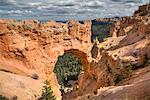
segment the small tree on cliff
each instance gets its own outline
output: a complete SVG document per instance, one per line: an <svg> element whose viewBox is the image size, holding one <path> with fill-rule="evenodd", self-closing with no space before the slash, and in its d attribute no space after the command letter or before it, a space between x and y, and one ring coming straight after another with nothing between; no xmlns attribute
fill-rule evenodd
<svg viewBox="0 0 150 100"><path fill-rule="evenodd" d="M44 83L44 85L42 91L42 95L41 99L44 100L56 100L55 96L53 95L53 91L51 89L50 83L47 79Z"/></svg>

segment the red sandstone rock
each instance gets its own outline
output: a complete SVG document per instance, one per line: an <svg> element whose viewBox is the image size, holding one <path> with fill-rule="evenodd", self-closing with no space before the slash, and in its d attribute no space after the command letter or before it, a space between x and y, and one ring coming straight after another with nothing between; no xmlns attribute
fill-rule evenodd
<svg viewBox="0 0 150 100"><path fill-rule="evenodd" d="M114 26L112 27L111 32L112 37L107 38L104 42L100 43L98 43L97 47L94 47L92 53L93 58L94 58L92 64L91 62L90 71L91 71L88 77L83 76L79 85L79 95L85 95L80 98L77 98L80 100L88 100L86 99L93 100L119 100L125 98L130 99L128 100L139 99L143 99L148 98L150 97L149 92L150 94L150 90L146 88L149 87L149 78L148 80L144 80L145 77L146 79L148 74L149 76L149 72L142 77L144 78L138 77L143 74L141 72L137 78L137 79L142 81L134 83L129 83L129 85L120 84L118 84L123 86L110 87L100 90L101 92L97 93L97 95L93 95L92 92L95 93L97 89L102 87L107 86L115 85L114 81L117 76L114 75L119 75L126 76L127 73L130 77L130 74L133 72L125 73L124 68L130 65L134 68L136 69L140 67L144 67L145 65L149 65L148 61L149 61L150 40L149 35L150 37L150 19L149 15L150 13L148 12L141 16L137 13L141 13L146 10L144 9L148 6L144 6L144 8L140 7L140 10L136 12L134 16L130 17L125 17L113 19L99 19L97 20L104 21L112 21L114 22ZM105 49L107 53L103 55L99 51L99 49ZM108 73L108 66L110 67L109 71L112 71L112 73ZM93 64L94 60L96 64ZM107 62L111 62L108 65ZM102 93L106 91L108 93ZM108 53L109 56L105 55ZM88 93L91 95L86 95ZM129 95L127 96L127 98L125 94ZM123 69L120 68L123 67ZM119 65L121 64L122 66Z"/></svg>
<svg viewBox="0 0 150 100"><path fill-rule="evenodd" d="M150 85L150 66L148 67L147 65L147 68L138 70L139 71L134 72L132 77L129 78L132 78L128 81L125 82L127 83L122 86L117 86L103 87L99 89L98 90L96 94L89 94L79 97L75 99L71 99L74 100L121 100L125 99L132 100L138 99L136 100L149 100L150 98L150 89L148 88Z"/></svg>
<svg viewBox="0 0 150 100"><path fill-rule="evenodd" d="M87 99L86 93L94 93L98 92L98 95L90 95L91 100L108 99L116 99L116 97L124 98L127 90L131 94L127 98L132 100L136 95L138 100L147 94L149 97L149 89L146 87L149 87L149 80L143 80L139 82L135 83L130 82L129 85L124 84L128 81L123 83L119 83L120 87L111 85L118 85L115 81L118 76L125 78L128 76L125 70L126 65L130 64L134 65L135 68L142 67L149 65L150 53L149 54L150 46L150 19L148 10L141 17L141 13L146 10L143 10L147 7L145 5L144 8L140 7L139 11L136 11L134 16L130 17L126 17L110 19L103 19L106 21L110 21L114 22L114 26L112 26L111 33L112 37L110 37L103 42L99 44L94 45L92 50L91 35L91 21L85 21L82 23L72 20L66 23L60 23L52 21L45 23L41 23L37 21L33 20L26 20L20 21L1 19L0 22L0 79L1 77L0 83L3 83L0 90L0 94L7 96L10 98L14 95L18 96L21 100L25 100L28 98L31 100L35 99L34 94L40 95L41 91L41 85L43 80L50 79L51 83L50 84L55 95L57 100L61 100L61 94L57 80L53 70L59 56L63 55L65 51L66 52L72 53L80 59L82 64L84 68L84 73L79 76L78 85L79 83L79 89L72 94L67 95L69 99L74 98L78 96L82 96L79 100ZM38 79L36 88L35 80L31 79L35 74L39 76L39 81ZM18 86L20 84L17 80L21 81L25 87L24 91L22 87ZM145 76L137 78L138 80L147 78L148 72ZM9 78L14 78L11 83L9 83ZM13 93L15 87L19 88ZM24 94L27 89L28 95ZM107 86L107 87L101 90L100 88ZM30 92L28 90L33 90L36 92ZM29 85L30 82L33 82L33 84ZM129 78L127 79L131 80L134 78ZM108 93L102 93L106 91ZM143 92L146 94L141 94ZM9 94L6 92L9 91Z"/></svg>
<svg viewBox="0 0 150 100"><path fill-rule="evenodd" d="M90 29L91 25L90 21L85 21L84 24L80 24L79 22L73 21L68 22L67 24L54 22L49 22L42 24L39 22L30 20L20 21L11 20L11 21L4 20L0 20L1 33L0 38L0 70L4 70L18 75L22 75L30 77L34 74L38 75L40 79L50 79L51 81L52 89L56 97L59 99L61 98L61 94L59 90L59 86L56 78L53 71L56 61L57 63L57 58L65 52L71 52L76 54L81 60L83 64L85 69L88 71L89 65L88 59L87 59L90 52L92 46L91 39L91 33Z"/></svg>
<svg viewBox="0 0 150 100"><path fill-rule="evenodd" d="M43 82L40 80L36 80L32 79L29 77L27 77L23 76L10 73L2 71L0 71L0 94L6 97L10 100L12 100L13 97L17 97L18 100L37 100L41 95L42 91L42 87L43 83L42 85Z"/></svg>

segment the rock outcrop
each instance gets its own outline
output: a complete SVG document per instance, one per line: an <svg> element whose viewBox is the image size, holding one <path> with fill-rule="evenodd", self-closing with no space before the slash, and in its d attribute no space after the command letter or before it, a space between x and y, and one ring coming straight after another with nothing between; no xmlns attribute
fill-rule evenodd
<svg viewBox="0 0 150 100"><path fill-rule="evenodd" d="M27 77L19 75L6 72L2 71L0 71L0 95L2 95L6 97L10 100L14 100L13 98L17 98L15 100L17 99L18 100L36 100L41 96L42 92L42 84L43 86L42 80L38 80L32 79L29 77Z"/></svg>
<svg viewBox="0 0 150 100"><path fill-rule="evenodd" d="M125 36L116 46L112 46L108 47L111 48L110 53L111 55L115 55L124 62L129 62L133 65L138 67L139 66L143 66L145 63L145 59L150 59L150 56L148 51L150 50L150 45L149 47L150 40L150 36L149 38L150 32L150 18L149 5L144 5L139 8L132 17L126 17L122 19L122 18L116 21L115 26L117 26L111 29L113 30L111 33L113 38L114 37L117 41L120 36ZM146 14L142 15L141 15L141 13L145 13ZM144 12L148 12L146 13ZM117 27L119 28L116 28Z"/></svg>
<svg viewBox="0 0 150 100"><path fill-rule="evenodd" d="M32 100L37 99L41 94L42 86L44 80L50 80L50 84L55 95L57 100L61 100L62 98L59 85L55 74L53 71L58 58L65 53L71 53L80 59L83 66L84 72L79 75L78 80L78 89L69 94L64 95L67 96L65 100L75 99L80 100L119 100L123 98L126 98L130 100L136 99L139 100L145 98L150 98L150 89L146 87L150 87L150 80L148 76L150 75L149 67L150 61L150 14L149 10L150 5L144 5L139 8L132 17L127 17L108 19L97 19L100 21L111 21L113 24L111 28L110 35L111 36L100 43L99 42L93 43L91 41L91 21L87 21L79 22L72 20L68 22L64 23L57 22L51 21L44 23L39 22L35 20L24 20L20 21L4 19L0 19L0 95L3 95L9 98L17 97L20 100Z"/></svg>
<svg viewBox="0 0 150 100"><path fill-rule="evenodd" d="M116 86L102 87L99 89L98 90L96 94L87 94L83 96L79 97L73 100L122 100L126 99L131 100L149 100L150 98L150 89L148 88L150 85L150 77L149 79L150 73L150 66L147 66L146 68L138 70L139 71L133 72L132 77L130 77L130 81L126 81L126 83L125 84L120 86Z"/></svg>
<svg viewBox="0 0 150 100"><path fill-rule="evenodd" d="M143 6L142 6L136 11L134 15L130 17L126 17L109 19L97 19L97 21L109 21L114 22L113 27L112 25L110 33L112 37L110 37L104 40L104 42L98 43L96 44L98 45L93 47L92 56L95 60L92 60L96 62L94 64L92 61L90 68L91 74L89 75L94 76L98 76L93 78L89 79L83 81L82 86L87 88L85 88L81 89L83 94L85 94L84 96L79 97L75 100L118 100L127 99L132 100L136 99L138 100L145 99L149 99L150 97L150 89L146 89L148 88L150 84L150 80L148 77L150 73L149 72L149 67L145 66L149 66L150 54L149 52L150 48L150 14L149 10L150 5L145 5ZM101 52L101 50L106 51L103 55ZM88 92L90 94L86 95ZM137 70L139 69L140 71ZM148 71L143 71L146 70Z"/></svg>
<svg viewBox="0 0 150 100"><path fill-rule="evenodd" d="M37 75L39 79L43 80L50 79L51 81L52 89L56 97L59 99L61 98L61 94L59 90L59 85L58 85L56 77L53 71L56 61L57 63L57 58L62 55L63 55L64 52L69 52L73 53L80 58L83 65L84 65L85 71L87 74L89 69L89 64L88 57L90 53L92 47L91 38L91 23L90 21L86 21L82 23L73 20L68 22L69 23L61 23L53 22L41 23L37 21L31 20L18 21L12 20L7 20L3 19L5 20L0 20L0 71L2 71L9 72L14 74L21 75L33 78L33 76Z"/></svg>
<svg viewBox="0 0 150 100"><path fill-rule="evenodd" d="M102 57L98 57L90 63L90 73L87 78L86 76L85 78L85 76L80 78L79 81L79 92L78 90L79 95L87 94L88 93L96 93L98 88L103 87L115 85L118 81L118 78L120 78L120 80L124 79L126 76L127 78L127 76L126 72L121 63L119 60L115 60L104 51L100 49L99 50L101 51L97 51L101 53L100 56Z"/></svg>

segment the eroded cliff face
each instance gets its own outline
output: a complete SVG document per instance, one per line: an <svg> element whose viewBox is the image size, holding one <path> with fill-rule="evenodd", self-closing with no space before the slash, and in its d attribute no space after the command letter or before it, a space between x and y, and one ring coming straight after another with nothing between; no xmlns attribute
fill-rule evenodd
<svg viewBox="0 0 150 100"><path fill-rule="evenodd" d="M113 58L115 58L119 57L123 62L129 62L133 65L138 67L139 66L143 66L145 62L145 59L149 59L150 57L149 52L150 48L149 44L150 40L149 34L150 36L150 9L149 5L145 5L140 7L139 8L132 17L126 17L122 19L117 20L115 24L118 29L116 28L112 28L113 31L111 32L113 37L117 40L119 39L117 38L121 38L121 35L123 37L120 41L116 46L110 46L106 49L111 49L109 53L112 55L113 55L117 56ZM113 39L112 41L114 41ZM121 24L118 24L119 23Z"/></svg>
<svg viewBox="0 0 150 100"><path fill-rule="evenodd" d="M0 71L2 71L9 72L14 74L21 75L29 77L34 78L34 76L42 80L50 79L51 81L52 89L57 99L61 99L61 94L59 90L59 85L58 85L56 77L53 71L54 69L55 63L57 62L58 56L63 55L64 52L69 52L73 53L80 58L82 63L83 63L85 70L86 74L87 72L88 74L89 66L88 56L90 56L90 51L92 47L91 38L91 23L90 21L86 21L82 23L82 24L76 21L70 21L67 23L61 23L53 22L41 23L37 21L31 20L18 21L12 20L7 20L3 19L5 20L0 20Z"/></svg>
<svg viewBox="0 0 150 100"><path fill-rule="evenodd" d="M78 90L79 95L83 95L89 93L97 93L97 89L98 89L102 87L112 86L117 84L119 78L122 78L123 79L127 77L127 75L126 71L123 67L122 63L118 60L114 60L111 56L109 56L107 52L103 50L99 49L100 55L102 57L98 57L91 62L90 65L90 73L88 77L86 77L79 79L79 92Z"/></svg>
<svg viewBox="0 0 150 100"><path fill-rule="evenodd" d="M149 67L147 66L146 68L140 69L135 72L133 72L129 80L126 80L126 83L119 86L110 86L101 88L96 91L98 92L94 94L90 93L83 96L80 96L73 100L122 100L126 99L131 100L149 100L150 98L150 89L148 88L150 85L150 77L149 79L150 73L150 65Z"/></svg>
<svg viewBox="0 0 150 100"><path fill-rule="evenodd" d="M150 52L149 54L150 46L150 9L150 5L145 5L143 6L142 6L136 11L134 15L130 17L126 17L109 19L97 19L97 21L109 21L114 22L114 24L111 29L110 33L112 37L106 38L103 43L102 41L101 43L97 42L92 51L92 56L94 59L91 64L90 66L91 76L95 76L94 78L88 79L87 80L82 83L84 84L89 84L87 85L82 85L86 87L85 89L83 86L82 93L86 95L84 95L75 99L77 100L114 100L127 99L131 100L138 99L136 100L145 99L149 99L150 97L150 90L146 88L149 87L150 78L148 78L149 72L149 68ZM117 86L120 85L122 86Z"/></svg>
<svg viewBox="0 0 150 100"><path fill-rule="evenodd" d="M72 20L66 23L60 23L52 21L45 23L41 23L37 21L33 20L27 20L19 21L4 19L0 20L0 89L0 94L11 98L15 96L22 100L32 100L36 99L40 96L44 79L49 79L51 83L50 84L55 95L58 100L62 99L61 95L60 88L58 84L57 79L53 71L58 58L65 53L71 53L80 59L83 66L84 72L79 75L78 82L78 89L71 92L72 93L67 94L65 100L76 99L83 100L91 99L89 100L112 99L118 100L121 98L127 98L132 100L134 98L139 99L143 97L149 97L150 92L148 88L150 80L148 76L149 74L149 67L150 52L149 54L150 46L150 19L149 6L142 6L133 16L129 17L118 18L110 19L98 19L101 21L110 21L114 23L110 30L111 37L107 38L103 42L99 43L100 42L91 43L91 21L85 21L82 23ZM135 89L142 90L132 95L128 95L133 92L137 90ZM138 72L137 70L138 68L142 68ZM138 96L142 93L146 93L140 96ZM12 92L15 88L16 92ZM8 82L11 78L11 83ZM32 85L37 85L33 88ZM29 85L30 82L34 83ZM118 87L117 85L123 85ZM9 94L6 92L9 91ZM143 67L145 67L144 71ZM129 81L134 80L136 81Z"/></svg>

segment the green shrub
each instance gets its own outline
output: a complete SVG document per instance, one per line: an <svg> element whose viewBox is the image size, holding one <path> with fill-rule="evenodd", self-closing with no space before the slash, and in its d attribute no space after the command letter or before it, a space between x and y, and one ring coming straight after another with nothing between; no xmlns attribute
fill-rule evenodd
<svg viewBox="0 0 150 100"><path fill-rule="evenodd" d="M115 84L117 84L121 82L124 78L124 76L122 75L117 75L115 81L114 79Z"/></svg>
<svg viewBox="0 0 150 100"><path fill-rule="evenodd" d="M129 73L133 71L134 67L132 64L129 64L126 68L127 72L129 72Z"/></svg>
<svg viewBox="0 0 150 100"><path fill-rule="evenodd" d="M35 73L31 75L31 78L36 80L40 79L39 78L38 74Z"/></svg>
<svg viewBox="0 0 150 100"><path fill-rule="evenodd" d="M28 24L30 25L25 24L22 26L26 32L26 30L31 30L32 29L32 25Z"/></svg>
<svg viewBox="0 0 150 100"><path fill-rule="evenodd" d="M53 95L53 91L51 89L50 83L47 79L44 83L44 85L42 91L42 98L41 96L40 100L56 100L55 96Z"/></svg>
<svg viewBox="0 0 150 100"><path fill-rule="evenodd" d="M4 96L0 95L0 100L7 100L9 99Z"/></svg>
<svg viewBox="0 0 150 100"><path fill-rule="evenodd" d="M18 97L17 96L13 96L11 100L17 100Z"/></svg>

